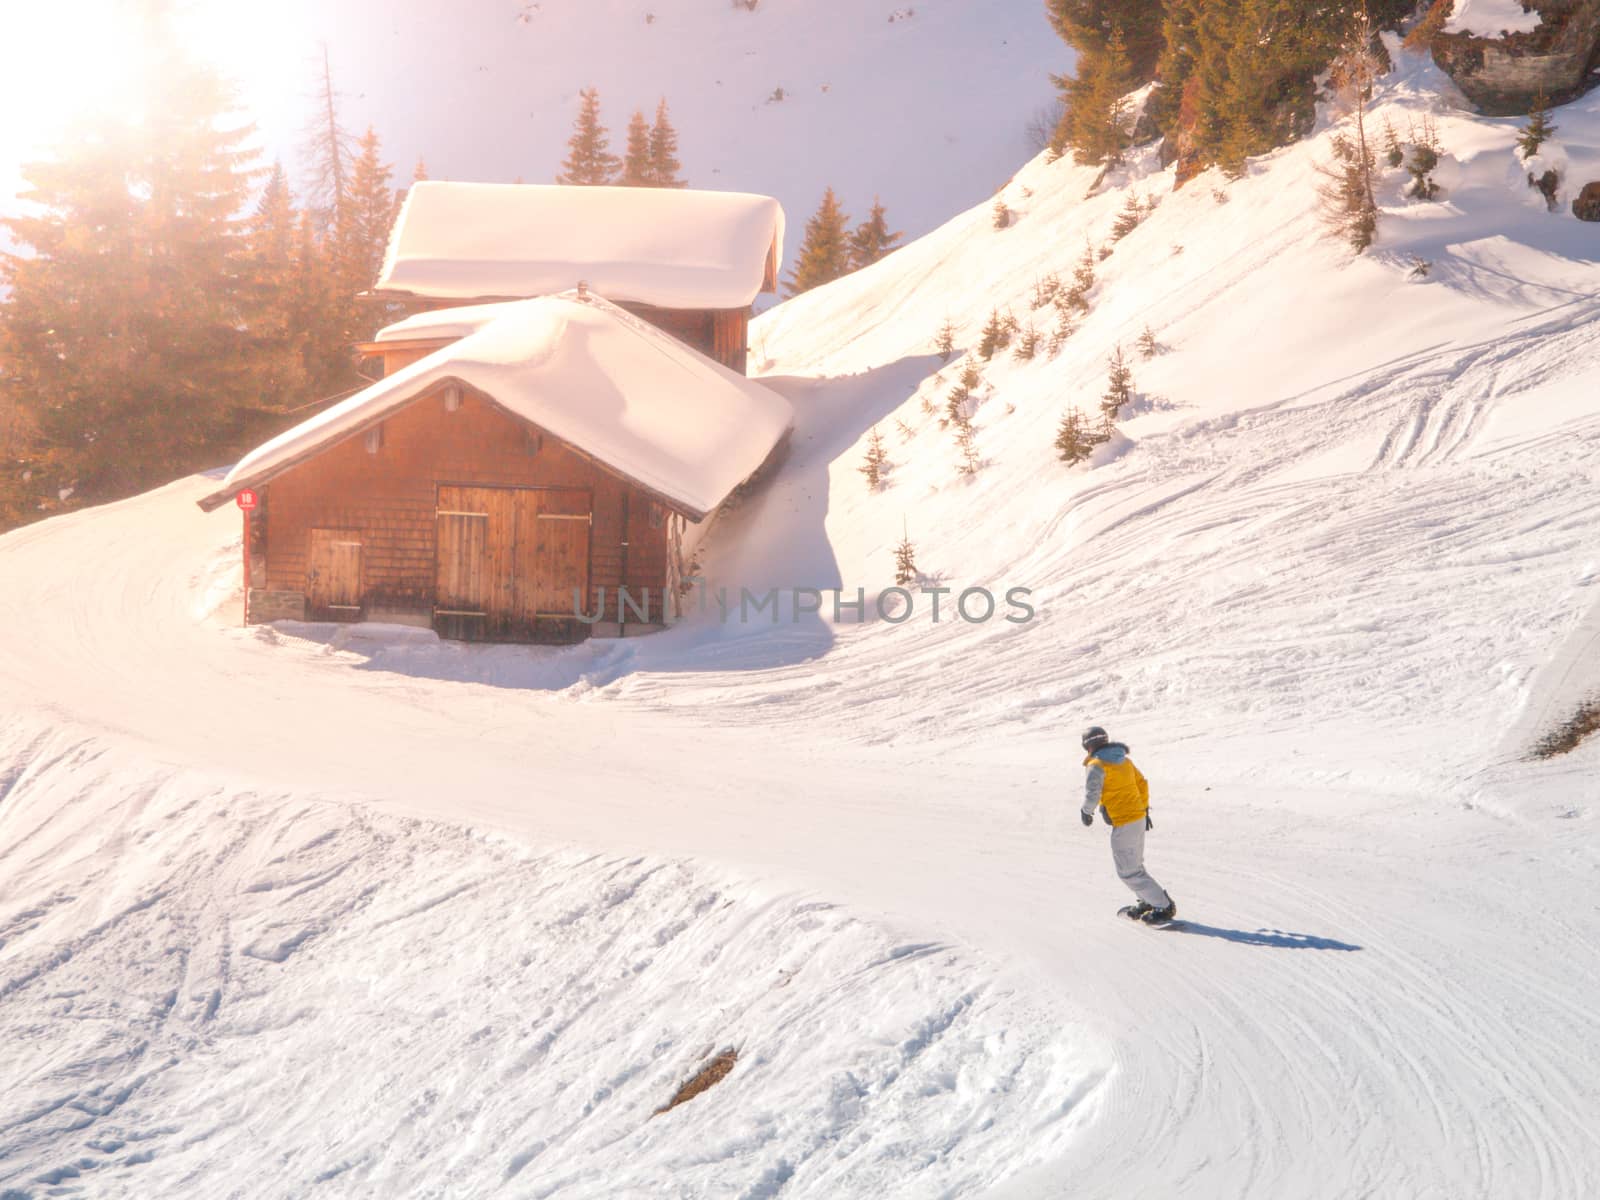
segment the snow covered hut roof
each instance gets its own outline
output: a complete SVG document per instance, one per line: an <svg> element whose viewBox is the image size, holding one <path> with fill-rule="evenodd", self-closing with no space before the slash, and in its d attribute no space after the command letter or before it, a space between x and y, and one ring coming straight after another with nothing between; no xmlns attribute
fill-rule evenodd
<svg viewBox="0 0 1600 1200"><path fill-rule="evenodd" d="M482 393L507 411L562 440L698 521L760 467L793 422L789 403L765 387L731 371L597 296L572 293L517 302L471 334L413 363L258 447L231 469L219 490L199 502L207 512L331 445L358 434L440 384L453 380Z"/></svg>
<svg viewBox="0 0 1600 1200"><path fill-rule="evenodd" d="M411 185L392 234L375 291L441 299L505 299L562 293L581 283L610 300L681 309L735 309L750 305L762 291L774 289L785 229L784 213L777 199L749 194L672 189L464 183L421 181Z"/></svg>
<svg viewBox="0 0 1600 1200"><path fill-rule="evenodd" d="M375 343L456 339L471 335L527 301L515 300L436 309L412 315L380 329L374 337Z"/></svg>

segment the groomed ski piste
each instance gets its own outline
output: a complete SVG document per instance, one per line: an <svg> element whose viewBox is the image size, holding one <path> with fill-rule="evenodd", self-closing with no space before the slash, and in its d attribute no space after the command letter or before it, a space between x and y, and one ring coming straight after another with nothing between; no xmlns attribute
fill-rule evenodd
<svg viewBox="0 0 1600 1200"><path fill-rule="evenodd" d="M1402 132L1431 113L1444 149L1438 204L1407 200L1389 175L1377 247L1359 260L1323 231L1313 195L1329 132L1260 160L1235 184L1209 173L1178 190L1148 155L1105 180L1071 162L1031 162L1001 192L1015 220L998 231L987 203L866 271L781 306L756 325L752 362L800 415L783 469L715 527L704 547L705 606L667 634L559 650L438 643L428 631L303 625L239 629L238 514L197 511L210 477L16 531L0 551L0 1196L1053 1197L1580 1197L1600 1194L1600 1052L1591 1005L1600 968L1599 738L1546 762L1529 750L1600 688L1600 228L1573 219L1570 190L1600 176L1600 93L1561 109L1543 159L1565 171L1560 211L1548 212L1513 150L1517 123L1464 116L1430 65L1399 52L1375 107ZM974 478L938 417L992 308L1030 320L1034 283L1102 245L1130 192L1160 204L1097 265L1091 311L1058 353L982 363ZM1130 928L1102 828L1080 827L1078 729L1094 720L1128 743L1154 790L1148 865L1178 901L1183 929ZM1067 469L1050 444L1065 406L1097 404L1108 354L1149 326L1163 352L1133 362L1140 399L1095 462ZM905 530L928 586L953 588L942 620L873 611ZM736 617L741 588L866 590L867 620L852 611ZM960 591L1031 588L1032 622L948 619ZM677 1088L726 1049L739 1056L724 1080L666 1112ZM876 493L857 472L876 425L893 467ZM947 318L959 350L947 363L932 348Z"/></svg>

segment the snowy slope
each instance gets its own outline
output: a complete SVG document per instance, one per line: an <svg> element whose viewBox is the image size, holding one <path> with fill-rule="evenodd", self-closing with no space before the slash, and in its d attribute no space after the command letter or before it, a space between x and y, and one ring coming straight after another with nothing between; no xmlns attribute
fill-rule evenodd
<svg viewBox="0 0 1600 1200"><path fill-rule="evenodd" d="M798 412L791 459L707 540L707 610L665 636L562 650L466 647L387 629L236 629L237 518L193 509L207 479L20 530L0 542L0 621L31 632L0 652L0 865L0 1074L25 1081L0 1099L0 1188L98 1195L231 1185L239 1195L329 1194L554 1195L898 1196L1577 1197L1600 1191L1600 1071L1589 997L1600 966L1595 823L1600 742L1546 765L1525 760L1528 742L1599 683L1599 238L1525 189L1509 123L1452 115L1427 64L1406 60L1381 94L1379 121L1435 115L1446 154L1443 204L1407 202L1389 180L1378 251L1357 262L1321 232L1310 195L1327 136L1267 157L1236 185L1206 176L1177 193L1151 162L1107 182L1069 163L1030 163L1005 191L1017 222L995 231L987 202L867 272L780 307L756 326L757 361ZM935 414L961 367L931 349L946 317L966 349L995 305L1027 318L1035 279L1102 243L1129 190L1162 202L1098 267L1092 312L1055 356L988 363L975 416L984 468L968 480ZM1077 729L1092 719L1128 739L1156 794L1149 863L1190 920L1186 933L1124 927L1102 832L1076 823ZM945 587L1034 588L1035 622L835 621L830 613L719 621L717 589L887 585L904 520L925 574ZM1108 351L1149 324L1168 352L1134 366L1141 395L1113 456L1068 471L1049 444L1065 404L1096 404ZM1600 96L1556 113L1569 186L1600 176ZM709 1049L741 1049L728 1079L668 1117L647 1117ZM856 472L874 423L887 435L894 472L878 494Z"/></svg>

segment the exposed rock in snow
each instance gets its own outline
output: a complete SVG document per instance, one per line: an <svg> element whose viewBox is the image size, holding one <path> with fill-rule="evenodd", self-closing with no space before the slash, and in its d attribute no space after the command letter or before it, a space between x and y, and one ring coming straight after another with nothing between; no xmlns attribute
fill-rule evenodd
<svg viewBox="0 0 1600 1200"><path fill-rule="evenodd" d="M1528 11L1516 0L1458 0L1452 20L1433 41L1433 57L1481 112L1492 115L1509 115L1529 112L1541 97L1552 103L1562 103L1578 95L1594 82L1589 72L1600 52L1600 0L1528 0Z"/></svg>

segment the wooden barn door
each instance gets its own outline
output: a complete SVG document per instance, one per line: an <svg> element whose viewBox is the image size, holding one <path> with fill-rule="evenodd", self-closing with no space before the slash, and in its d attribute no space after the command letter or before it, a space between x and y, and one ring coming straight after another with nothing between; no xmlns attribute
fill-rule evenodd
<svg viewBox="0 0 1600 1200"><path fill-rule="evenodd" d="M519 492L516 573L518 622L540 641L567 642L583 640L588 629L576 618L574 596L587 612L590 575L589 569L592 498L587 491L568 489L544 489Z"/></svg>
<svg viewBox="0 0 1600 1200"><path fill-rule="evenodd" d="M307 565L307 606L309 618L313 620L358 620L361 614L362 570L362 544L357 535L348 531L321 529L310 529Z"/></svg>
<svg viewBox="0 0 1600 1200"><path fill-rule="evenodd" d="M591 499L588 491L441 486L438 490L437 523L438 534L435 625L441 635L466 640L517 640L563 642L581 640L589 631L573 617L572 588L579 588L587 601L589 566L588 560Z"/></svg>

